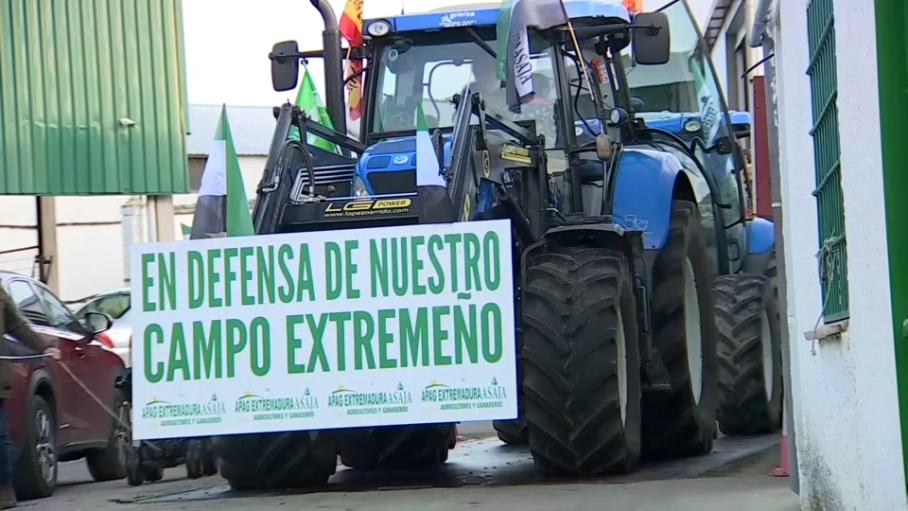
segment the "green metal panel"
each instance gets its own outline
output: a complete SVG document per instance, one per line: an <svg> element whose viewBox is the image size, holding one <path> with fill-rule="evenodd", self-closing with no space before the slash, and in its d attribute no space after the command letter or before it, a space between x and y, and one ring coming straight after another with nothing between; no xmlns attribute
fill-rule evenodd
<svg viewBox="0 0 908 511"><path fill-rule="evenodd" d="M903 326L908 317L908 267L905 263L908 258L908 230L905 226L905 220L908 216L908 173L904 172L904 162L908 161L908 146L904 140L904 135L908 130L908 33L904 30L908 23L908 8L903 0L876 0L876 26L878 61L878 74L885 205L893 322L902 445L902 455L906 473L908 473L908 333Z"/></svg>
<svg viewBox="0 0 908 511"><path fill-rule="evenodd" d="M837 88L834 14L832 0L811 0L807 9L810 62L807 72L810 78L813 118L812 136L814 145L816 188L813 193L817 200L821 250L820 265L823 288L823 312L826 323L848 318L847 256L841 175L839 130L837 118Z"/></svg>
<svg viewBox="0 0 908 511"><path fill-rule="evenodd" d="M108 194L172 194L189 192L185 139L188 127L182 24L182 0L0 0L0 194L69 195Z"/></svg>

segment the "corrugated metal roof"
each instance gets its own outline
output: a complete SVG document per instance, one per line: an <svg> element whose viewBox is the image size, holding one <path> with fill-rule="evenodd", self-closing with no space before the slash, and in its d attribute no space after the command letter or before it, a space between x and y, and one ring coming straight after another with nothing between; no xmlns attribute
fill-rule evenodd
<svg viewBox="0 0 908 511"><path fill-rule="evenodd" d="M238 155L267 155L269 150L276 123L272 107L256 106L228 106L227 111L232 135ZM188 156L207 156L219 119L222 105L200 105L192 104L189 110L190 117L191 133L188 137Z"/></svg>
<svg viewBox="0 0 908 511"><path fill-rule="evenodd" d="M168 194L189 192L185 149L187 126L181 0L0 0L0 194L76 195L99 194Z"/></svg>

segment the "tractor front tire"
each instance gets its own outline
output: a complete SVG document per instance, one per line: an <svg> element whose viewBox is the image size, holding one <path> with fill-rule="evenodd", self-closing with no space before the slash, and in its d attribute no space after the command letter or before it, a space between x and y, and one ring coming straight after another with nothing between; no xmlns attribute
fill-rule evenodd
<svg viewBox="0 0 908 511"><path fill-rule="evenodd" d="M213 448L219 460L220 475L236 490L289 489L309 488L324 485L336 469L337 452L333 434L317 431L240 435L213 438Z"/></svg>
<svg viewBox="0 0 908 511"><path fill-rule="evenodd" d="M716 271L708 254L705 234L695 205L686 201L673 201L669 236L665 246L656 259L653 270L652 318L653 326L653 341L669 373L671 386L669 391L648 393L644 396L643 419L643 445L648 457L669 458L705 454L711 451L714 437L717 400L717 335L713 313L714 304L713 287Z"/></svg>
<svg viewBox="0 0 908 511"><path fill-rule="evenodd" d="M547 476L588 476L606 473L628 473L636 468L640 455L641 388L636 304L631 273L624 253L617 250L566 247L537 254L529 258L523 302L523 345L522 349L524 406L530 446L538 472Z"/></svg>
<svg viewBox="0 0 908 511"><path fill-rule="evenodd" d="M727 275L716 280L716 322L719 333L719 398L718 421L720 430L726 435L749 435L775 432L781 425L782 402L781 335L778 320L778 308L772 279L759 275Z"/></svg>
<svg viewBox="0 0 908 511"><path fill-rule="evenodd" d="M493 421L493 426L496 431L498 438L504 443L508 445L526 445L528 442L528 433L525 419L522 416L521 410L521 417L512 421ZM519 409L522 408L519 404Z"/></svg>
<svg viewBox="0 0 908 511"><path fill-rule="evenodd" d="M446 463L448 456L448 451L453 448L456 441L456 427L452 424L432 424L428 425L373 427L346 430L339 433L338 442L342 463L348 467L360 470L370 470L378 468L400 469L432 466Z"/></svg>

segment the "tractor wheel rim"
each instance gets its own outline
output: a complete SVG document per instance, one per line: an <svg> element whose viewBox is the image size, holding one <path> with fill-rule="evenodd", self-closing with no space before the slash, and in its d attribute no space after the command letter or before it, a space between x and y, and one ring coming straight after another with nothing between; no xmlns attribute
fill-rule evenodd
<svg viewBox="0 0 908 511"><path fill-rule="evenodd" d="M683 266L683 301L684 327L687 361L692 392L695 403L699 404L702 391L702 344L701 313L695 273L692 261L687 257Z"/></svg>
<svg viewBox="0 0 908 511"><path fill-rule="evenodd" d="M36 438L35 447L35 452L42 478L49 484L53 484L56 478L56 457L53 427L53 423L47 412L40 410L35 415Z"/></svg>
<svg viewBox="0 0 908 511"><path fill-rule="evenodd" d="M620 415L622 424L626 426L628 397L627 392L627 373L626 338L622 310L619 308L617 316L616 335L615 339L616 345L616 355L619 402Z"/></svg>
<svg viewBox="0 0 908 511"><path fill-rule="evenodd" d="M761 316L761 338L764 387L766 394L767 401L771 400L773 395L775 379L775 372L770 321L766 312L764 311Z"/></svg>

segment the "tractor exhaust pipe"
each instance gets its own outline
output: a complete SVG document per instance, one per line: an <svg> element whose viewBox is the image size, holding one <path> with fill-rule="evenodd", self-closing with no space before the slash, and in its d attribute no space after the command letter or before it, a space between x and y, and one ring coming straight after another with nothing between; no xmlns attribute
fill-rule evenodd
<svg viewBox="0 0 908 511"><path fill-rule="evenodd" d="M341 35L339 29L338 21L333 9L327 0L310 0L312 5L318 10L323 19L324 25L323 36L326 108L336 131L343 134L347 133L344 93L343 58L341 46Z"/></svg>

